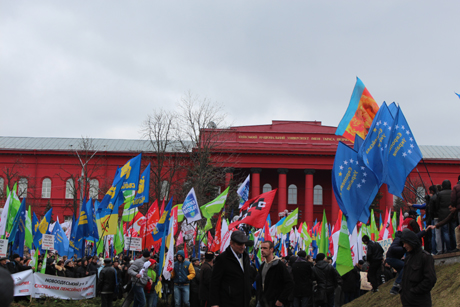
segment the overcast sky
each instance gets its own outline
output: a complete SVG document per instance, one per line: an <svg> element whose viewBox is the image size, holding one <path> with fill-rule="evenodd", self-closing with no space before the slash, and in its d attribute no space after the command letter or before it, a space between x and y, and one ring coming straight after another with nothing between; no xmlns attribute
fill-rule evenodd
<svg viewBox="0 0 460 307"><path fill-rule="evenodd" d="M140 138L140 126L147 114L160 107L172 109L187 90L223 104L228 115L228 121L236 125L270 124L272 120L317 120L328 126L337 126L346 110L357 76L362 80L379 105L384 101L400 103L419 145L460 145L460 100L453 92L460 92L460 58L459 19L460 1L450 1L224 1L16 1L3 1L0 13L0 136L17 136L117 138Z"/></svg>

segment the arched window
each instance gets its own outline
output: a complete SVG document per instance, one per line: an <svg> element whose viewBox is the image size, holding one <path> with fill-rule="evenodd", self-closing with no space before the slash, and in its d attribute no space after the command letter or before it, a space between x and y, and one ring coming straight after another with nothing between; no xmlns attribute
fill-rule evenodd
<svg viewBox="0 0 460 307"><path fill-rule="evenodd" d="M98 199L99 191L99 181L96 179L91 179L90 181L89 194L90 198L94 199Z"/></svg>
<svg viewBox="0 0 460 307"><path fill-rule="evenodd" d="M288 204L297 204L297 189L296 185L292 184L288 186Z"/></svg>
<svg viewBox="0 0 460 307"><path fill-rule="evenodd" d="M168 181L164 180L165 181L162 181L161 189L161 193L160 198L163 199L167 199L169 194L169 185Z"/></svg>
<svg viewBox="0 0 460 307"><path fill-rule="evenodd" d="M267 183L263 185L263 193L264 193L268 192L272 190L272 186L268 183Z"/></svg>
<svg viewBox="0 0 460 307"><path fill-rule="evenodd" d="M23 198L27 196L27 190L28 182L27 178L21 178L19 179L18 188L18 196L19 198Z"/></svg>
<svg viewBox="0 0 460 307"><path fill-rule="evenodd" d="M42 198L50 198L51 192L51 179L47 178L44 178L42 182Z"/></svg>
<svg viewBox="0 0 460 307"><path fill-rule="evenodd" d="M72 178L69 178L66 182L66 187L65 198L68 199L72 199L74 198L75 188L74 182Z"/></svg>
<svg viewBox="0 0 460 307"><path fill-rule="evenodd" d="M0 195L3 195L4 191L4 178L2 177L0 177Z"/></svg>
<svg viewBox="0 0 460 307"><path fill-rule="evenodd" d="M314 185L314 200L313 204L316 205L322 205L323 203L323 189L320 185L316 185L315 187Z"/></svg>

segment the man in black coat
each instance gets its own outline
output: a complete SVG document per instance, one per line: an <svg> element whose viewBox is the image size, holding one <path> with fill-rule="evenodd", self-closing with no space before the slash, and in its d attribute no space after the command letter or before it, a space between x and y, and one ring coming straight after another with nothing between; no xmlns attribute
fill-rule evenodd
<svg viewBox="0 0 460 307"><path fill-rule="evenodd" d="M200 306L199 293L200 273L199 259L197 258L192 258L191 261L195 271L195 276L190 282L190 306L193 307L198 307Z"/></svg>
<svg viewBox="0 0 460 307"><path fill-rule="evenodd" d="M432 306L431 295L431 290L436 283L436 274L434 266L434 260L432 256L421 248L421 241L416 234L406 228L402 233L401 240L407 252L405 259L402 281L401 300L403 307L415 306L422 307L428 307Z"/></svg>
<svg viewBox="0 0 460 307"><path fill-rule="evenodd" d="M297 254L297 258L292 266L292 272L294 283L294 289L293 293L294 299L294 306L308 306L312 301L312 295L314 275L312 270L313 264L305 259L306 255L306 251L299 251Z"/></svg>
<svg viewBox="0 0 460 307"><path fill-rule="evenodd" d="M315 301L315 307L334 307L334 298L335 290L338 285L342 283L341 277L337 271L329 262L325 260L325 253L318 253L316 259L316 264L313 270L315 278L317 282L317 289Z"/></svg>
<svg viewBox="0 0 460 307"><path fill-rule="evenodd" d="M116 272L112 265L112 259L108 258L104 260L105 267L100 271L97 287L98 291L101 295L101 307L111 307L113 302L114 292L116 292L116 287L117 283L116 276Z"/></svg>
<svg viewBox="0 0 460 307"><path fill-rule="evenodd" d="M210 295L210 291L212 275L213 263L214 257L214 253L210 252L205 253L205 262L202 264L200 274L199 293L199 297L201 302L200 306L205 307L209 306L208 302Z"/></svg>
<svg viewBox="0 0 460 307"><path fill-rule="evenodd" d="M265 260L259 269L256 279L257 296L259 303L262 307L282 306L289 304L289 297L294 287L294 283L283 261L282 262L280 257L274 256L274 244L270 241L265 241L261 243L261 253Z"/></svg>
<svg viewBox="0 0 460 307"><path fill-rule="evenodd" d="M236 231L231 234L230 246L221 254L217 257L213 268L211 284L209 306L232 307L248 307L251 297L251 288L254 281L251 277L253 274L253 269L250 264L248 254L245 250L246 245L253 244L242 231Z"/></svg>
<svg viewBox="0 0 460 307"><path fill-rule="evenodd" d="M361 278L360 274L361 270L360 264L359 263L354 266L354 268L342 276L342 290L344 294L344 302L345 304L350 302L357 298L359 296L359 292L361 283Z"/></svg>
<svg viewBox="0 0 460 307"><path fill-rule="evenodd" d="M378 271L381 267L383 259L383 255L384 251L380 244L370 240L368 236L364 234L362 241L367 247L367 251L366 258L369 263L368 278L369 282L371 283L373 288L371 292L378 292L379 280Z"/></svg>

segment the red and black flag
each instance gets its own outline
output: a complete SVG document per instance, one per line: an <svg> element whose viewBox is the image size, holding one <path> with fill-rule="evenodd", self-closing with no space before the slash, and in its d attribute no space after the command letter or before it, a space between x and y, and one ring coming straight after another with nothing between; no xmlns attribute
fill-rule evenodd
<svg viewBox="0 0 460 307"><path fill-rule="evenodd" d="M260 228L264 227L265 223L275 196L277 189L264 193L254 198L249 200L245 203L241 209L241 216L238 220L234 222L229 225L229 229L233 229L240 224L250 225L256 228Z"/></svg>

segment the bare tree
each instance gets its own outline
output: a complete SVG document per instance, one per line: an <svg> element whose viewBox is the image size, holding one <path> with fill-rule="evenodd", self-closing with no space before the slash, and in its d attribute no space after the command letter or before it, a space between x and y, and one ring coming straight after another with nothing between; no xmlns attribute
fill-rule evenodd
<svg viewBox="0 0 460 307"><path fill-rule="evenodd" d="M150 184L153 189L152 198L159 201L168 197L171 191L176 191L181 184L175 179L179 172L184 169L185 165L184 155L181 151L181 143L175 140L177 123L177 114L161 109L154 110L153 114L148 115L141 128L142 136L149 141L152 153L155 155L149 158L151 165L151 171Z"/></svg>

